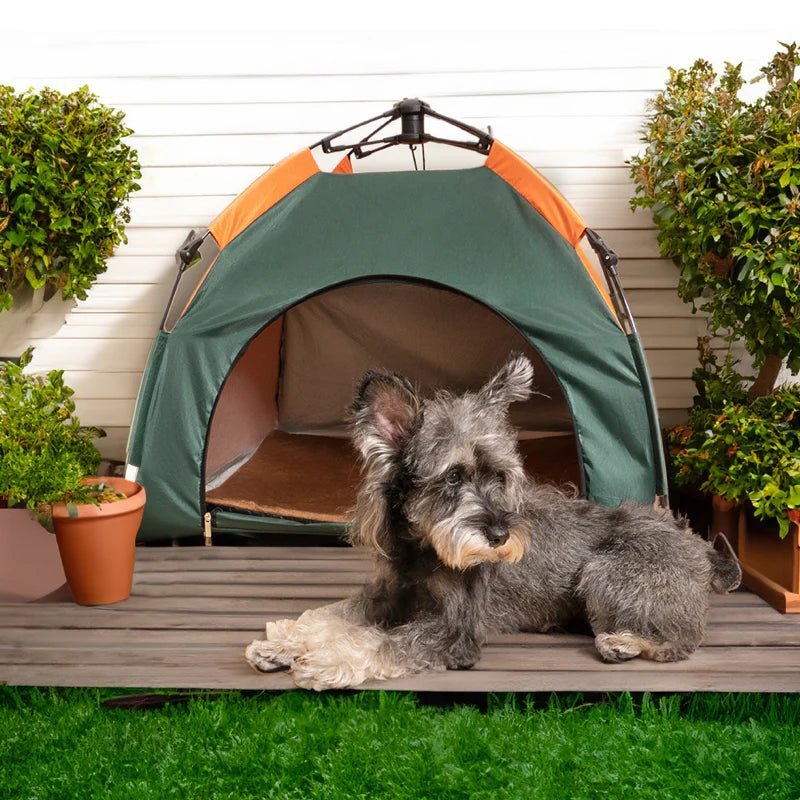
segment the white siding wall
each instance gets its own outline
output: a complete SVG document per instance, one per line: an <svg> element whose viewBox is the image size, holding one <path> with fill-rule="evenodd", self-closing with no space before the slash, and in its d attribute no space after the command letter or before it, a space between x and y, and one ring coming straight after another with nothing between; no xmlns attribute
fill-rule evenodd
<svg viewBox="0 0 800 800"><path fill-rule="evenodd" d="M663 86L667 65L682 66L701 56L719 65L725 60L742 61L750 76L793 32L780 28L766 33L569 33L459 35L457 42L444 36L414 36L415 45L367 34L298 35L225 34L221 41L201 36L178 48L171 37L118 36L113 42L75 34L43 43L34 51L6 39L0 54L0 80L21 89L48 85L66 91L87 83L102 101L125 111L143 167L142 190L134 196L128 244L117 251L87 300L68 313L66 323L52 334L52 318L42 314L30 324L28 341L36 346L35 368L63 368L76 393L81 421L107 428L110 437L100 444L106 455L121 458L142 370L173 280L174 252L190 228L204 226L241 190L275 160L335 130L381 112L402 97L420 96L441 112L480 126L491 124L494 134L540 169L620 255L622 279L642 333L664 423L679 419L691 398L696 338L706 327L676 296L677 270L659 255L651 217L627 208L632 190L623 160L636 151L646 100ZM376 169L410 162L406 151L357 163L356 169ZM441 166L474 162L458 150Z"/></svg>

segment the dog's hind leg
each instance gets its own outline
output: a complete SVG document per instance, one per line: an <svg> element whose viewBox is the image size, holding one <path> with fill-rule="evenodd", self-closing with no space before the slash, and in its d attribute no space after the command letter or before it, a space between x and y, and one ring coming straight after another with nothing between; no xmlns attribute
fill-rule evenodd
<svg viewBox="0 0 800 800"><path fill-rule="evenodd" d="M672 662L686 659L696 648L690 644L666 641L658 642L648 637L627 631L620 631L611 633L598 633L595 638L595 645L603 660L610 663L619 663L629 660L638 656L658 662Z"/></svg>

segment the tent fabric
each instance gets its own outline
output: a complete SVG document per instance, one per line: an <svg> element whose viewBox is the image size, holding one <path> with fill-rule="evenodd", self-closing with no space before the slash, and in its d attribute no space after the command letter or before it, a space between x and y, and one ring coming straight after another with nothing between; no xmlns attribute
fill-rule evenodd
<svg viewBox="0 0 800 800"><path fill-rule="evenodd" d="M320 170L310 150L306 149L298 152L280 162L254 182L229 205L208 227L221 249L224 247L257 218L267 211L300 184Z"/></svg>
<svg viewBox="0 0 800 800"><path fill-rule="evenodd" d="M616 318L616 311L606 290L578 246L585 233L586 225L567 201L544 177L522 158L496 139L484 165L505 180L541 214L567 242L576 248L590 277L612 313ZM210 224L209 229L220 248L224 247L252 222L296 187L320 170L310 150L306 148L291 155L275 165L254 182L243 192ZM333 174L354 174L349 154L334 167Z"/></svg>
<svg viewBox="0 0 800 800"><path fill-rule="evenodd" d="M314 171L248 223L224 245L185 313L170 333L157 333L137 404L128 454L149 494L141 536L151 538L198 534L205 509L206 448L213 412L227 377L252 340L271 322L310 297L346 283L383 281L418 282L455 292L491 308L530 342L550 367L567 399L579 445L586 496L611 506L628 499L649 502L666 491L656 462L659 449L649 415L653 398L634 355L639 341L624 334L612 310L589 276L577 249L512 185L487 166L460 170L353 174ZM272 191L267 178L259 191Z"/></svg>

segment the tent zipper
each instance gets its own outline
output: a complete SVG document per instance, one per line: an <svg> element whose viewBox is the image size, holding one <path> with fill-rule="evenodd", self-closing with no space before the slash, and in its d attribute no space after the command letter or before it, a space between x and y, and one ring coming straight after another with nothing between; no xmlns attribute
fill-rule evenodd
<svg viewBox="0 0 800 800"><path fill-rule="evenodd" d="M210 512L206 512L203 517L204 541L204 546L212 546L212 535L211 514Z"/></svg>

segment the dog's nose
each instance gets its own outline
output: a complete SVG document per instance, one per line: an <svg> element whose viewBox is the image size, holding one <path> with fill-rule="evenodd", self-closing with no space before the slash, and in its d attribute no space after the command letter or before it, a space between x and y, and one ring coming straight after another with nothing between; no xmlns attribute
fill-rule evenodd
<svg viewBox="0 0 800 800"><path fill-rule="evenodd" d="M508 529L503 526L490 526L485 529L484 534L491 547L497 547L505 543L509 537Z"/></svg>

